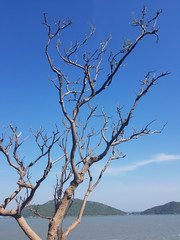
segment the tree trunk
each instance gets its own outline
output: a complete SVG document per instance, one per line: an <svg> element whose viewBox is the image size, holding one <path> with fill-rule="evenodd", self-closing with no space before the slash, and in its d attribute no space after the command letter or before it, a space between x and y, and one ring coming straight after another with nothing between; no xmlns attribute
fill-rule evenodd
<svg viewBox="0 0 180 240"><path fill-rule="evenodd" d="M75 190L79 184L77 182L73 181L70 186L66 189L64 196L61 201L61 203L52 219L51 219L49 223L49 227L48 231L47 240L56 240L59 226L62 220L69 203L69 202L71 198L74 193ZM65 240L65 238L62 239Z"/></svg>
<svg viewBox="0 0 180 240"><path fill-rule="evenodd" d="M92 164L92 162L91 161L87 161L79 173L79 174L81 177L81 179L77 180L73 180L68 188L67 188L61 201L61 203L54 215L52 219L50 220L49 225L48 231L47 240L56 240L59 226L65 214L65 212L72 197L76 189L79 185L79 184L83 182L83 178L85 174L89 168ZM62 239L59 240L66 240L66 237L68 236L63 236L63 233L62 235Z"/></svg>

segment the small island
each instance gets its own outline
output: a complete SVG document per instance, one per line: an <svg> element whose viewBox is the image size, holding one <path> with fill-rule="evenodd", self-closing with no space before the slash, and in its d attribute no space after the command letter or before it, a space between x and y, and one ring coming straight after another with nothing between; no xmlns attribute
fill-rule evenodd
<svg viewBox="0 0 180 240"><path fill-rule="evenodd" d="M153 214L151 215L162 214L180 214L180 202L177 202L174 201L167 203L163 205L154 207L146 210L140 213L143 215L148 215Z"/></svg>

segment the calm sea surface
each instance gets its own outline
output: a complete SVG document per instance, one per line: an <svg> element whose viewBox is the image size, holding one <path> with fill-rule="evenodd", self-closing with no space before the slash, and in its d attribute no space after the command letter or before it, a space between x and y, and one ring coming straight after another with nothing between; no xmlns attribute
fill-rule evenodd
<svg viewBox="0 0 180 240"><path fill-rule="evenodd" d="M81 224L74 230L73 234L69 236L68 240L75 240L79 239L86 240L180 240L180 215L152 215L148 216L131 215L127 216L119 216L97 217L84 217ZM24 234L17 224L14 219L8 218L0 218L0 240L26 240L28 239ZM34 228L43 240L47 239L46 238L47 227L48 225L47 221L42 219L35 218L33 219L27 219L28 223ZM70 223L74 218L68 217L66 224Z"/></svg>

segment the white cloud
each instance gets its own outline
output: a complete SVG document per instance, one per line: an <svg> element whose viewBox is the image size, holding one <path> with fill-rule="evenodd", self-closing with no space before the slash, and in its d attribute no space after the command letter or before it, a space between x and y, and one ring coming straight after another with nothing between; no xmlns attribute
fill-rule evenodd
<svg viewBox="0 0 180 240"><path fill-rule="evenodd" d="M161 153L154 156L154 158L147 160L139 162L133 163L133 164L122 167L115 167L117 168L110 167L107 169L106 174L111 175L117 175L124 172L131 171L132 171L138 168L139 167L147 165L153 163L159 163L167 161L180 160L180 155L170 155Z"/></svg>

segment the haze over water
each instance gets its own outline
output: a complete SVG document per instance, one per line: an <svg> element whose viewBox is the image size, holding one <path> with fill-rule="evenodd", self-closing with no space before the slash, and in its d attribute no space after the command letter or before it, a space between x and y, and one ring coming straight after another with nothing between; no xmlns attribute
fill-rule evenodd
<svg viewBox="0 0 180 240"><path fill-rule="evenodd" d="M138 215L130 215L128 216L111 216L105 217L101 216L97 217L84 217L81 224L78 227L69 237L68 240L74 240L78 239L89 240L150 240L180 240L180 215L148 215L144 216ZM28 239L20 229L14 219L8 218L0 218L0 240L11 240L13 239L24 240ZM27 220L33 228L40 236L44 240L46 239L48 221L42 219L36 218L32 218ZM71 222L74 218L69 217L67 220L67 224Z"/></svg>

